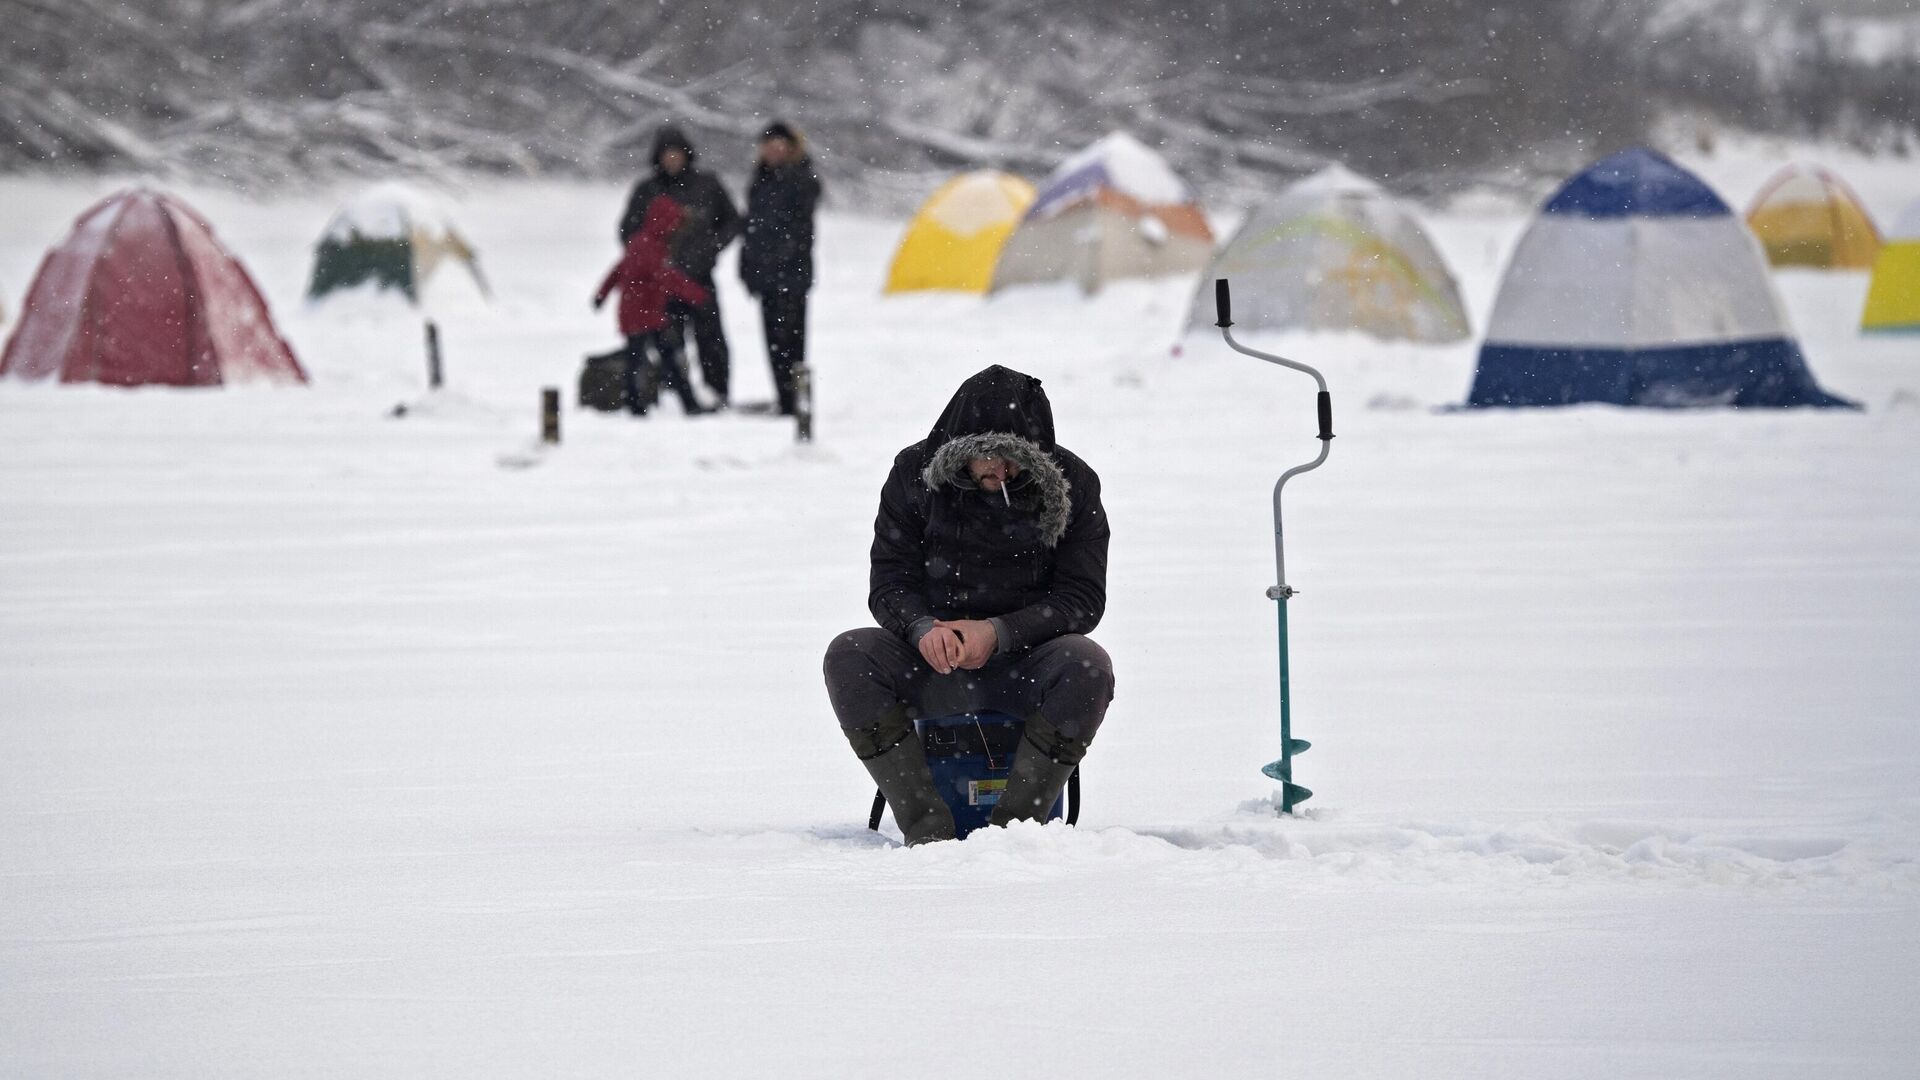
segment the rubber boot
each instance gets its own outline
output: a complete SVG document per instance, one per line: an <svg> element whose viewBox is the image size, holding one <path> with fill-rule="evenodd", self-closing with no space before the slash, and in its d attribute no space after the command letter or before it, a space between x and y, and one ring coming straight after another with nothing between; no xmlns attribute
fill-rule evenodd
<svg viewBox="0 0 1920 1080"><path fill-rule="evenodd" d="M989 825L1004 826L1015 820L1043 821L1062 793L1071 775L1085 755L1088 744L1083 740L1063 738L1044 718L1029 718L1009 772L1006 787L989 817Z"/></svg>
<svg viewBox="0 0 1920 1080"><path fill-rule="evenodd" d="M936 790L920 738L902 712L890 715L866 729L842 729L887 802L908 846L955 838L956 830L951 810Z"/></svg>

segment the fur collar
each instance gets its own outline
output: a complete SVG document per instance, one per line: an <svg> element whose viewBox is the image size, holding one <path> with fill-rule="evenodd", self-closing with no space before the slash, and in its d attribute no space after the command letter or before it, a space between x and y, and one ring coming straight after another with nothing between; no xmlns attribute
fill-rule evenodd
<svg viewBox="0 0 1920 1080"><path fill-rule="evenodd" d="M1057 460L1033 441L1008 433L986 432L955 437L936 449L922 473L922 481L932 490L947 486L964 491L976 487L966 465L970 459L980 457L1002 457L1020 467L1021 477L1008 491L1016 506L1030 503L1038 514L1043 540L1047 547L1056 546L1068 527L1071 511L1070 484Z"/></svg>

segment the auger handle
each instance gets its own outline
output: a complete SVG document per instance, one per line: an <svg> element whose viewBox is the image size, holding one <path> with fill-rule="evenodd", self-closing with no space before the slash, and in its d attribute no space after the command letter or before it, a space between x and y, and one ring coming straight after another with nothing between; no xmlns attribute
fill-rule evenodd
<svg viewBox="0 0 1920 1080"><path fill-rule="evenodd" d="M1223 329L1233 326L1231 318L1231 299L1228 279L1220 278L1215 281L1215 293L1217 317L1216 326Z"/></svg>

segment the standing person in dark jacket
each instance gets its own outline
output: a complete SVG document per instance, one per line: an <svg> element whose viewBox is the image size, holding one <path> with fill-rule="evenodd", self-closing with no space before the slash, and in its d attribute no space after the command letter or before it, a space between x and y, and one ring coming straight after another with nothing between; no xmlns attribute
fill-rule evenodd
<svg viewBox="0 0 1920 1080"><path fill-rule="evenodd" d="M695 397L675 342L668 333L667 303L674 298L698 304L711 294L668 263L668 241L683 218L680 206L672 198L656 198L649 203L643 222L627 241L625 252L600 285L592 302L597 310L616 287L622 292L617 312L619 330L628 338L625 373L630 411L643 415L649 404L642 380L649 348L658 355L660 379L677 394L686 414L693 417L706 411Z"/></svg>
<svg viewBox="0 0 1920 1080"><path fill-rule="evenodd" d="M729 400L730 355L718 308L712 272L720 252L740 233L741 219L729 195L715 177L695 167L696 153L684 130L669 123L658 130L651 155L654 172L634 186L619 226L623 244L640 228L650 203L663 194L681 205L684 221L671 240L671 263L704 289L708 299L698 304L675 297L668 302L668 333L683 356L686 330L690 328L703 379L724 409Z"/></svg>
<svg viewBox="0 0 1920 1080"><path fill-rule="evenodd" d="M797 410L794 370L805 364L807 297L813 278L814 211L822 189L800 134L784 122L774 122L764 131L759 146L759 158L747 198L747 212L739 270L744 285L759 301L780 414L792 416Z"/></svg>
<svg viewBox="0 0 1920 1080"><path fill-rule="evenodd" d="M1109 530L1096 473L1076 455L1055 444L1051 406L1038 379L995 365L964 381L927 437L898 453L882 491L871 554L870 609L880 626L844 632L831 643L823 663L827 689L843 733L875 779L909 845L954 837L953 815L936 790L913 718L992 709L1024 718L1024 736L991 823L1040 819L1054 803L1094 737L1113 694L1112 664L1104 650L1086 637L1103 615Z"/></svg>

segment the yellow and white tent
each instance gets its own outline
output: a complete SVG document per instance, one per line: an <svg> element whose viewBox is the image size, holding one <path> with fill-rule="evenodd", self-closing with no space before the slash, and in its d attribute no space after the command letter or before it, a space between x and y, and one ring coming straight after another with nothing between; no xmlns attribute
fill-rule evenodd
<svg viewBox="0 0 1920 1080"><path fill-rule="evenodd" d="M1770 265L1843 270L1864 270L1872 267L1882 240L1865 208L1844 182L1823 167L1796 163L1783 168L1760 190L1746 216L1748 226L1760 240Z"/></svg>
<svg viewBox="0 0 1920 1080"><path fill-rule="evenodd" d="M1861 328L1870 331L1920 333L1920 200L1916 200L1905 209L1880 251L1875 262Z"/></svg>
<svg viewBox="0 0 1920 1080"><path fill-rule="evenodd" d="M1234 313L1239 325L1270 330L1363 331L1381 339L1441 343L1468 338L1470 326L1453 275L1409 208L1370 181L1335 166L1286 188L1272 201L1253 210L1231 240L1216 254L1191 306L1188 328L1210 327L1214 321L1213 279L1230 277L1238 287Z"/></svg>
<svg viewBox="0 0 1920 1080"><path fill-rule="evenodd" d="M1002 247L1036 197L1034 186L1018 176L993 170L977 170L953 178L936 190L916 211L895 254L883 292L888 293L934 290L986 293Z"/></svg>

